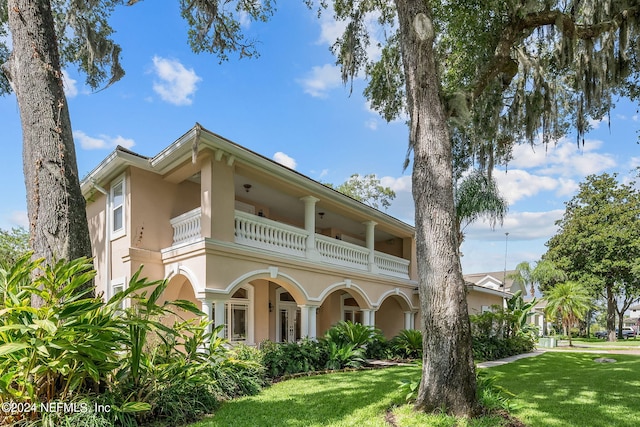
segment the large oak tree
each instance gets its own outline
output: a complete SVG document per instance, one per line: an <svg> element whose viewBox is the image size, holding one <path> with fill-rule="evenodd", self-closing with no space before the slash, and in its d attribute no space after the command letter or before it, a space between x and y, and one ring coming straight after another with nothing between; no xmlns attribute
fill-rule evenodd
<svg viewBox="0 0 640 427"><path fill-rule="evenodd" d="M335 18L346 22L344 35L333 46L346 82L364 71L371 79L365 93L385 118L392 119L405 113L410 126L409 145L413 158L413 192L416 209L417 266L424 335L424 365L417 407L426 410L441 410L460 415L473 415L478 409L475 394L475 376L464 282L460 265L453 193L452 140L460 139L485 171L509 157L512 144L523 141L547 143L566 132L569 124L574 124L580 137L587 129L589 117L599 118L611 106L611 94L621 87L635 93L628 70L635 70L638 6L635 2L606 0L461 0L457 2L428 0L332 0L319 0L320 8L332 7ZM14 85L23 117L25 156L25 169L33 167L48 176L27 174L30 222L34 240L68 249L71 235L85 233L83 215L71 212L76 203L81 207L66 106L60 83L60 64L56 62L57 52L81 51L79 55L66 57L78 62L95 82L116 80L123 74L118 64L119 48L113 43L90 43L94 40L108 40L111 31L106 22L111 9L123 0L77 0L52 2L59 9L58 46L53 31L49 0L9 0L1 2L2 18L8 16L15 50L4 69ZM236 13L243 10L255 19L266 19L272 10L270 1L180 0L181 8L190 25L190 39L196 51L210 51L225 57L229 51L248 56L255 54L252 44L242 37ZM40 197L44 181L58 194L51 202L66 209L50 221L36 213L46 202ZM29 105L27 92L18 81L29 66L33 67L26 78L41 80L34 85L42 102ZM366 58L367 48L373 39L370 29L383 36L379 58ZM28 130L41 107L44 126L36 134ZM31 156L43 139L51 139L44 158Z"/></svg>

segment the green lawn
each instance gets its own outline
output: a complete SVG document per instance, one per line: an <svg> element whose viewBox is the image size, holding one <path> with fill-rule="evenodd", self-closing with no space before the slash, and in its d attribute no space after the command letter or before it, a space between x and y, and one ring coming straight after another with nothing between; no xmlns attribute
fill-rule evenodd
<svg viewBox="0 0 640 427"><path fill-rule="evenodd" d="M419 366L412 366L332 374L299 378L278 383L266 389L259 395L227 402L211 417L190 427L244 426L389 426L385 421L386 412L392 407L396 425L402 427L422 426L453 427L497 427L505 420L491 417L468 421L445 416L418 414L403 402L403 394L398 387L401 381L417 378L420 374ZM512 399L513 415L530 427L560 427L571 426L592 427L640 426L640 357L628 355L581 353L550 352L487 370L498 378L496 383L515 395ZM617 363L602 364L592 361L599 357L615 358Z"/></svg>
<svg viewBox="0 0 640 427"><path fill-rule="evenodd" d="M497 383L517 396L512 400L517 408L511 413L530 427L561 426L621 426L640 426L640 357L628 355L583 353L549 353L493 368L488 370L498 378ZM597 357L616 358L616 363L603 364L594 362Z"/></svg>
<svg viewBox="0 0 640 427"><path fill-rule="evenodd" d="M278 383L263 391L260 395L238 399L223 404L213 416L190 427L239 426L302 426L306 427L345 426L390 426L385 421L385 416L388 409L404 403L404 393L398 389L402 380L410 380L420 377L420 367L412 366L331 374L299 378ZM394 415L399 426L475 427L494 427L500 425L501 420L493 417L461 423L454 418L445 416L429 416L417 414L408 405L397 408Z"/></svg>

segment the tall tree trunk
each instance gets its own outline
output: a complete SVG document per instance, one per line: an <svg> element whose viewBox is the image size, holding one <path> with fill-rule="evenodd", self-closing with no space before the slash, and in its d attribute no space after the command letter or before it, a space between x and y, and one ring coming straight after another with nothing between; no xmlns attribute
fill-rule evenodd
<svg viewBox="0 0 640 427"><path fill-rule="evenodd" d="M617 337L615 331L616 305L615 297L612 285L607 284L606 287L607 311L606 318L606 324L608 335L608 341L616 341Z"/></svg>
<svg viewBox="0 0 640 427"><path fill-rule="evenodd" d="M63 259L72 259L92 255L85 208L85 202L80 189L75 151L68 108L63 88L60 60L51 7L49 0L8 0L8 20L13 42L13 50L8 61L3 67L16 94L20 112L23 135L23 160L29 221L30 241L35 257L43 257L50 263Z"/></svg>
<svg viewBox="0 0 640 427"><path fill-rule="evenodd" d="M447 412L460 416L473 416L477 411L475 369L471 347L471 335L464 282L460 263L453 194L452 147L442 101L433 46L435 35L428 2L420 0L396 0L400 30L402 54L406 80L407 101L410 115L410 143L413 147L414 159L412 182L416 213L417 262L420 300L424 334L424 354L422 379L416 404L417 408L427 411L445 408Z"/></svg>

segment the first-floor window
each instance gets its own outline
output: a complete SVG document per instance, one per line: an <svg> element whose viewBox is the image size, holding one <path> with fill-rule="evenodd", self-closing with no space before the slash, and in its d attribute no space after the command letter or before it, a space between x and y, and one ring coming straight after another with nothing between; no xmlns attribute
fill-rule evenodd
<svg viewBox="0 0 640 427"><path fill-rule="evenodd" d="M244 288L240 288L233 294L231 299L225 305L225 328L224 335L230 342L246 342L250 341L252 335L250 332L250 293L248 289Z"/></svg>
<svg viewBox="0 0 640 427"><path fill-rule="evenodd" d="M121 292L125 290L126 286L126 282L125 278L120 278L112 280L111 285L110 297L112 297L119 292ZM124 299L120 302L119 307L122 311L126 308L126 304Z"/></svg>
<svg viewBox="0 0 640 427"><path fill-rule="evenodd" d="M344 294L342 297L342 301L343 321L349 321L353 323L358 323L362 324L362 312L358 304L355 299L348 294Z"/></svg>

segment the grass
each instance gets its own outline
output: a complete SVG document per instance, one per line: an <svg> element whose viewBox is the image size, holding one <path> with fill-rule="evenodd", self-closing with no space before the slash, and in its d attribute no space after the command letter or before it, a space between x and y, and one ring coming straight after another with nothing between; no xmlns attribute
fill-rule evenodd
<svg viewBox="0 0 640 427"><path fill-rule="evenodd" d="M583 353L558 353L550 352L539 356L522 360L490 369L490 373L497 377L496 383L515 395L512 401L515 407L512 414L530 427L563 426L616 426L620 427L640 425L640 357L630 355ZM615 358L617 363L597 363L593 360L600 357Z"/></svg>
<svg viewBox="0 0 640 427"><path fill-rule="evenodd" d="M413 380L419 377L421 369L417 366L411 366L331 374L293 379L277 383L256 396L247 397L227 402L210 418L192 425L190 427L241 426L293 426L318 427L331 426L335 427L352 426L390 426L385 420L388 410L392 407L397 426L478 427L497 427L503 420L496 417L487 417L476 420L461 420L444 415L429 415L416 413L410 405L404 405L404 392L398 389L402 380Z"/></svg>
<svg viewBox="0 0 640 427"><path fill-rule="evenodd" d="M420 374L420 368L416 366L339 373L294 379L275 384L258 395L226 402L213 416L190 427L239 426L390 426L385 420L390 410L396 425L402 427L424 426L439 427L494 427L503 425L504 420L497 417L485 417L471 420L459 419L441 414L424 414L413 411L412 406L404 404L404 392L399 389L401 380L415 380ZM512 399L513 415L530 427L588 426L633 427L640 425L640 357L631 355L584 353L550 352L487 370L497 378L495 383L514 395ZM616 358L616 363L595 363L597 357Z"/></svg>

